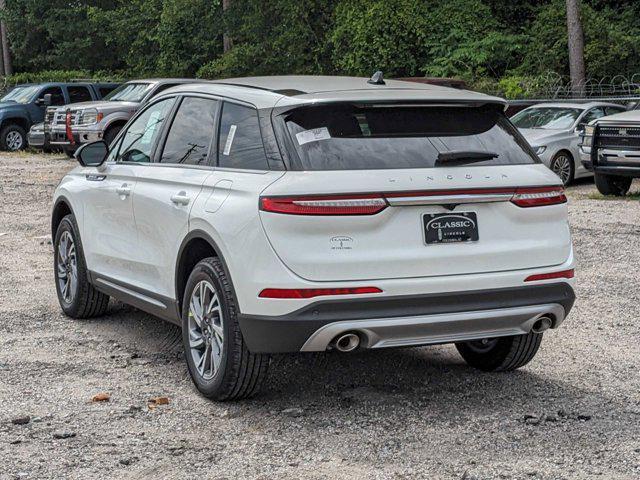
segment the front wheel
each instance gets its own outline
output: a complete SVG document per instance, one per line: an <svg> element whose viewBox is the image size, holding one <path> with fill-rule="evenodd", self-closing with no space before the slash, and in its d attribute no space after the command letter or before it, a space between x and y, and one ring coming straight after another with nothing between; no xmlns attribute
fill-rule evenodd
<svg viewBox="0 0 640 480"><path fill-rule="evenodd" d="M21 126L14 124L9 124L0 130L0 149L7 151L17 151L26 148L27 144L25 131Z"/></svg>
<svg viewBox="0 0 640 480"><path fill-rule="evenodd" d="M595 183L598 190L602 195L625 196L629 190L632 182L632 178L613 175L608 175L595 173Z"/></svg>
<svg viewBox="0 0 640 480"><path fill-rule="evenodd" d="M508 371L517 369L529 363L535 356L542 340L543 334L531 332L525 335L520 335L486 339L456 343L457 349L468 365L484 371Z"/></svg>
<svg viewBox="0 0 640 480"><path fill-rule="evenodd" d="M102 315L106 312L110 297L98 291L90 284L78 228L74 216L70 214L63 218L58 227L54 241L54 270L56 282L56 289L59 302L62 309L67 316L74 318L90 318Z"/></svg>
<svg viewBox="0 0 640 480"><path fill-rule="evenodd" d="M552 171L561 179L562 183L566 186L570 184L574 179L574 173L575 169L574 160L569 153L565 152L560 152L555 156L551 162L550 166Z"/></svg>
<svg viewBox="0 0 640 480"><path fill-rule="evenodd" d="M182 326L184 347L188 370L193 381L197 388L205 397L217 400L234 400L252 397L258 393L265 378L270 360L269 355L251 353L246 347L237 319L237 309L230 282L219 259L212 257L200 261L194 268L188 279L183 300Z"/></svg>

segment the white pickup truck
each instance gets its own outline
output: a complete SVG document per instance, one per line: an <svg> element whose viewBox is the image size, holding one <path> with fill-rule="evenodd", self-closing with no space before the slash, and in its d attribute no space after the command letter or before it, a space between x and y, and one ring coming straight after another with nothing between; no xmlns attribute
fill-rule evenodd
<svg viewBox="0 0 640 480"><path fill-rule="evenodd" d="M591 122L585 128L580 149L582 165L594 172L596 185L600 193L607 195L623 196L629 191L633 178L640 178L640 109L637 107L633 110L600 118Z"/></svg>

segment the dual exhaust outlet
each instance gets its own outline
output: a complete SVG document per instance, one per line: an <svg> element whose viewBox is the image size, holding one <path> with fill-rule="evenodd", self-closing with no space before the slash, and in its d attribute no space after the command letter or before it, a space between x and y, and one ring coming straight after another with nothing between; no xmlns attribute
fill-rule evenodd
<svg viewBox="0 0 640 480"><path fill-rule="evenodd" d="M353 332L345 332L335 337L330 344L330 348L333 348L343 353L351 352L357 349L360 345L361 341L360 337L357 333Z"/></svg>
<svg viewBox="0 0 640 480"><path fill-rule="evenodd" d="M360 335L354 332L346 332L338 335L331 341L329 348L334 349L340 352L345 353L351 352L357 349L361 343L361 339ZM542 315L534 323L530 331L537 334L542 333L552 327L553 323L552 318L546 315Z"/></svg>
<svg viewBox="0 0 640 480"><path fill-rule="evenodd" d="M553 322L551 318L547 316L540 316L535 322L532 327L531 331L534 333L541 333L545 331L551 327Z"/></svg>

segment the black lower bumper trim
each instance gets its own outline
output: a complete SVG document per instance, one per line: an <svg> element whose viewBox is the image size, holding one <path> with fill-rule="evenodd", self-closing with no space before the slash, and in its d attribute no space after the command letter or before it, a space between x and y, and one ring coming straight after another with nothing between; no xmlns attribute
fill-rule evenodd
<svg viewBox="0 0 640 480"><path fill-rule="evenodd" d="M356 299L319 301L287 315L274 317L239 314L238 317L242 333L249 349L256 353L278 353L299 351L310 336L322 326L338 321L383 318L403 317L486 310L557 303L564 307L567 315L571 309L575 299L574 291L567 282L560 282L550 284L486 290L481 290L419 295Z"/></svg>
<svg viewBox="0 0 640 480"><path fill-rule="evenodd" d="M640 178L640 165L636 166L605 166L598 163L593 169L594 172L600 174L622 176L636 178Z"/></svg>

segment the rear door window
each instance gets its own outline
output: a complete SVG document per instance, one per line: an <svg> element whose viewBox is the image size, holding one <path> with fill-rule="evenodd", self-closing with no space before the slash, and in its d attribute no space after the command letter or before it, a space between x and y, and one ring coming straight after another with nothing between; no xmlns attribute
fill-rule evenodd
<svg viewBox="0 0 640 480"><path fill-rule="evenodd" d="M185 164L194 165L206 165L208 161L208 154L215 131L215 122L218 102L216 100L194 97L186 97L181 103L170 128L160 160L161 163Z"/></svg>
<svg viewBox="0 0 640 480"><path fill-rule="evenodd" d="M291 139L299 158L299 164L292 167L301 170L339 170L425 168L463 165L474 166L527 164L540 163L526 142L504 115L500 107L492 105L480 107L450 106L443 107L402 105L362 106L346 104L335 104L300 108L288 113L285 119Z"/></svg>
<svg viewBox="0 0 640 480"><path fill-rule="evenodd" d="M67 89L70 99L70 103L76 103L88 101L92 100L91 94L88 88L84 86L68 86Z"/></svg>
<svg viewBox="0 0 640 480"><path fill-rule="evenodd" d="M219 130L218 157L218 163L220 167L259 170L268 170L268 164L262 140L257 110L251 107L225 102L224 101Z"/></svg>

